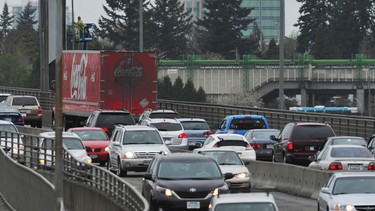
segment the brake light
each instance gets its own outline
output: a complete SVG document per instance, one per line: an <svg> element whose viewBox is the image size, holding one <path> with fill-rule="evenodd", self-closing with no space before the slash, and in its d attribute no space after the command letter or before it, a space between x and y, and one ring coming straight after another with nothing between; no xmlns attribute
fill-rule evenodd
<svg viewBox="0 0 375 211"><path fill-rule="evenodd" d="M105 133L108 133L109 132L108 128L102 128Z"/></svg>
<svg viewBox="0 0 375 211"><path fill-rule="evenodd" d="M185 132L180 134L179 134L178 138L188 138L187 132L186 134Z"/></svg>
<svg viewBox="0 0 375 211"><path fill-rule="evenodd" d="M254 144L252 145L251 145L253 149L261 149L262 147L262 145L258 144Z"/></svg>
<svg viewBox="0 0 375 211"><path fill-rule="evenodd" d="M341 162L332 162L329 166L328 170L342 170L342 166Z"/></svg>
<svg viewBox="0 0 375 211"><path fill-rule="evenodd" d="M17 120L17 122L24 123L24 118L21 116L19 116Z"/></svg>
<svg viewBox="0 0 375 211"><path fill-rule="evenodd" d="M42 110L41 106L38 106L38 116L41 116L42 114Z"/></svg>
<svg viewBox="0 0 375 211"><path fill-rule="evenodd" d="M207 131L203 133L204 136L208 136L214 133L210 132L212 131Z"/></svg>
<svg viewBox="0 0 375 211"><path fill-rule="evenodd" d="M375 162L370 162L368 165L368 170L374 170L375 172Z"/></svg>
<svg viewBox="0 0 375 211"><path fill-rule="evenodd" d="M287 147L288 150L292 151L294 148L294 146L292 142L288 142Z"/></svg>

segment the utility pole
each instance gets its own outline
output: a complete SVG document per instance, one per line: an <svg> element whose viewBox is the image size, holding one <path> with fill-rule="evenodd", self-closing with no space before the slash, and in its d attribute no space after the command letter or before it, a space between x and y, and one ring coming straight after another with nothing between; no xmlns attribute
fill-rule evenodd
<svg viewBox="0 0 375 211"><path fill-rule="evenodd" d="M139 0L139 51L142 52L143 52L143 0Z"/></svg>
<svg viewBox="0 0 375 211"><path fill-rule="evenodd" d="M64 210L63 193L63 159L62 136L62 74L62 59L63 41L63 37L65 25L65 21L63 20L65 16L65 0L55 0L56 4L56 21L55 25L56 35L56 93L55 97L56 113L55 143L55 175L54 180L56 203L56 211Z"/></svg>
<svg viewBox="0 0 375 211"><path fill-rule="evenodd" d="M279 73L279 109L285 110L284 88L284 44L285 24L285 0L280 0L280 20L279 31L280 29L279 37L279 64L280 68Z"/></svg>
<svg viewBox="0 0 375 211"><path fill-rule="evenodd" d="M40 85L41 91L48 91L49 89L49 63L48 58L49 52L49 48L48 43L49 45L48 32L49 34L48 25L48 0L39 0L38 5L39 3L39 20L40 28L39 32L40 46Z"/></svg>

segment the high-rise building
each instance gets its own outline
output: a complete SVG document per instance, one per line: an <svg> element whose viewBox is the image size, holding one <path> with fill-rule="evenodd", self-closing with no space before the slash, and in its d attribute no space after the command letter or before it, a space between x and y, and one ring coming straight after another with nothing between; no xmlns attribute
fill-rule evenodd
<svg viewBox="0 0 375 211"><path fill-rule="evenodd" d="M251 18L255 18L260 28L263 33L263 38L267 45L272 38L278 41L279 31L280 4L280 0L243 0L242 7L246 7L250 8L254 7L250 15ZM202 4L204 0L180 0L180 2L184 4L185 12L190 12L194 18L201 18L203 15ZM252 32L253 28L253 24L249 24L248 29L243 32L243 36L249 36Z"/></svg>

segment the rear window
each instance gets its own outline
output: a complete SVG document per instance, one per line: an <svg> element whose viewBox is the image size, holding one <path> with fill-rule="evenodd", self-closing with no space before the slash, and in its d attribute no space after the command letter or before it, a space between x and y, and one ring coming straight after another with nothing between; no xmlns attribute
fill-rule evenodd
<svg viewBox="0 0 375 211"><path fill-rule="evenodd" d="M124 145L129 144L163 144L163 142L160 136L156 130L146 130L142 131L127 131L124 136L122 144Z"/></svg>
<svg viewBox="0 0 375 211"><path fill-rule="evenodd" d="M292 137L294 141L303 140L319 140L324 139L328 137L335 136L334 132L333 131L330 127L326 126L299 126L294 128Z"/></svg>
<svg viewBox="0 0 375 211"><path fill-rule="evenodd" d="M184 129L187 130L210 130L208 124L206 122L196 121L188 121L184 122L181 122L181 125L182 123Z"/></svg>
<svg viewBox="0 0 375 211"><path fill-rule="evenodd" d="M63 138L63 142L67 149L84 149L84 146L81 140L76 138Z"/></svg>
<svg viewBox="0 0 375 211"><path fill-rule="evenodd" d="M367 145L366 141L362 139L352 138L341 138L337 139L333 139L332 144L333 145L358 145L367 146Z"/></svg>
<svg viewBox="0 0 375 211"><path fill-rule="evenodd" d="M17 97L13 98L12 106L13 105L31 105L33 106L38 105L36 98L30 97Z"/></svg>
<svg viewBox="0 0 375 211"><path fill-rule="evenodd" d="M339 147L341 148L333 148L331 151L331 157L338 158L348 158L346 157L355 158L373 158L373 156L371 152L366 148L352 148L348 147L343 148Z"/></svg>
<svg viewBox="0 0 375 211"><path fill-rule="evenodd" d="M234 140L222 140L224 141L219 141L217 144L218 147L229 146L238 146L247 147L248 145L248 143L244 141Z"/></svg>
<svg viewBox="0 0 375 211"><path fill-rule="evenodd" d="M113 127L117 124L128 125L135 125L134 120L131 115L130 113L102 113L98 116L97 125L95 126L100 127L108 127L106 128Z"/></svg>
<svg viewBox="0 0 375 211"><path fill-rule="evenodd" d="M237 118L235 119L233 119L230 125L230 129L241 130L259 129L263 129L266 128L266 124L264 120L263 119L245 118L240 118L242 119Z"/></svg>
<svg viewBox="0 0 375 211"><path fill-rule="evenodd" d="M177 123L151 123L151 127L152 126L156 128L160 131L177 131L182 130L182 125Z"/></svg>
<svg viewBox="0 0 375 211"><path fill-rule="evenodd" d="M178 118L178 114L174 113L151 113L149 117L150 118L164 118L173 119Z"/></svg>

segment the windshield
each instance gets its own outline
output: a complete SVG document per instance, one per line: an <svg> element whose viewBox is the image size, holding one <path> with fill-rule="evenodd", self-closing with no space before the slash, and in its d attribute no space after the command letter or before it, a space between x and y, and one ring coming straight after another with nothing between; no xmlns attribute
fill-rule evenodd
<svg viewBox="0 0 375 211"><path fill-rule="evenodd" d="M374 157L370 151L366 148L357 148L345 147L341 147L339 148L332 148L331 153L331 157L336 158L372 158Z"/></svg>
<svg viewBox="0 0 375 211"><path fill-rule="evenodd" d="M362 177L350 177L338 178L335 183L333 189L332 194L334 195L341 194L345 194L366 193L375 193L375 177L373 176L369 177L364 176Z"/></svg>
<svg viewBox="0 0 375 211"><path fill-rule="evenodd" d="M230 126L230 129L243 130L258 129L262 129L266 128L266 124L264 120L259 118L253 119L255 118L240 118L242 119L237 118L235 119L233 119Z"/></svg>
<svg viewBox="0 0 375 211"><path fill-rule="evenodd" d="M150 118L157 119L155 118L166 119L164 118L170 119L174 119L179 117L177 113L151 113L149 117Z"/></svg>
<svg viewBox="0 0 375 211"><path fill-rule="evenodd" d="M114 128L114 125L118 124L127 125L134 125L134 120L130 113L115 113L117 112L111 113L105 113L103 112L98 116L97 125L96 124L97 127Z"/></svg>
<svg viewBox="0 0 375 211"><path fill-rule="evenodd" d="M81 139L85 141L100 140L108 140L108 139L104 131L98 130L76 130L71 132L76 133Z"/></svg>
<svg viewBox="0 0 375 211"><path fill-rule="evenodd" d="M268 202L247 202L242 203L233 203L219 204L216 206L214 211L235 211L239 210L244 211L276 211L275 207L272 203Z"/></svg>
<svg viewBox="0 0 375 211"><path fill-rule="evenodd" d="M253 136L252 139L264 139L262 140L266 139L270 139L270 136L273 135L276 137L279 133L279 131L275 131L277 130L273 131L257 131L253 132Z"/></svg>
<svg viewBox="0 0 375 211"><path fill-rule="evenodd" d="M208 124L206 122L196 121L182 121L181 123L183 126L184 130L210 130Z"/></svg>
<svg viewBox="0 0 375 211"><path fill-rule="evenodd" d="M163 142L158 132L154 130L146 130L142 131L128 131L124 134L123 141L123 145L132 144L163 144Z"/></svg>
<svg viewBox="0 0 375 211"><path fill-rule="evenodd" d="M38 105L37 100L33 97L17 97L13 98L12 106L13 105Z"/></svg>
<svg viewBox="0 0 375 211"><path fill-rule="evenodd" d="M85 149L83 144L81 140L77 138L63 138L63 142L66 148L69 149L75 149L73 150L80 149Z"/></svg>
<svg viewBox="0 0 375 211"><path fill-rule="evenodd" d="M151 127L152 126L156 128L160 131L177 131L182 130L182 128L181 124L177 123L174 123L165 122L161 123L151 123Z"/></svg>
<svg viewBox="0 0 375 211"><path fill-rule="evenodd" d="M215 159L218 163L220 165L243 165L241 160L235 151L204 151L203 153L208 155Z"/></svg>
<svg viewBox="0 0 375 211"><path fill-rule="evenodd" d="M299 127L295 127L293 131L293 137L292 137L294 141L303 140L309 140L324 139L328 137L335 136L332 129L330 127L324 126L297 126Z"/></svg>
<svg viewBox="0 0 375 211"><path fill-rule="evenodd" d="M214 161L190 160L186 160L182 161L165 161L160 163L158 170L157 177L160 179L176 179L180 180L185 179L206 179L221 178L222 176L221 172L217 165Z"/></svg>

